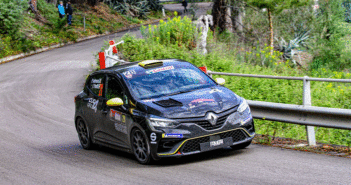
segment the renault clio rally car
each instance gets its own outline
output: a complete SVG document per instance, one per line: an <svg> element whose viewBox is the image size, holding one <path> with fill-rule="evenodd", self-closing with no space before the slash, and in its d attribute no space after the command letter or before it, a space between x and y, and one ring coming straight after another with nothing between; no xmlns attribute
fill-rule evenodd
<svg viewBox="0 0 351 185"><path fill-rule="evenodd" d="M224 87L224 79L220 78L214 80L205 73L195 66L188 62L176 59L159 60L136 62L115 66L92 73L87 79L83 90L75 98L75 125L81 145L85 149L91 149L95 145L102 145L133 153L138 161L143 164L147 164L152 160L157 160L164 157L176 157L193 154L226 147L239 148L247 147L251 142L255 134L254 123L246 100Z"/></svg>

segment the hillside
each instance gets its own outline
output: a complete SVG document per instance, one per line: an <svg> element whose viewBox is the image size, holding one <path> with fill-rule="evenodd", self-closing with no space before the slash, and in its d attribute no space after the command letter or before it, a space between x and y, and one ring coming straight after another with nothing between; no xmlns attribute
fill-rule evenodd
<svg viewBox="0 0 351 185"><path fill-rule="evenodd" d="M5 28L0 31L0 58L34 50L47 46L49 46L60 43L66 43L71 41L75 42L79 38L100 34L112 33L125 28L135 25L146 24L153 20L161 18L163 13L159 12L151 12L145 16L140 18L136 18L119 14L104 3L99 3L94 6L72 4L73 12L72 26L68 26L66 17L62 19L59 18L57 9L55 5L48 3L44 0L38 0L37 10L42 17L42 19L36 19L36 15L31 11L27 9L29 5L21 1L0 2L0 7L2 14L0 12L1 19L6 20L0 26ZM18 9L15 11L9 11L14 8Z"/></svg>

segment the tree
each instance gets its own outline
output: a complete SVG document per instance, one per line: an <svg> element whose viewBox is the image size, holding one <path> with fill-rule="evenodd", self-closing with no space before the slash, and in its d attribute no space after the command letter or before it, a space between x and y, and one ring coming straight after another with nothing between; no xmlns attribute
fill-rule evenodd
<svg viewBox="0 0 351 185"><path fill-rule="evenodd" d="M303 6L309 4L310 0L246 0L247 4L257 7L261 9L266 8L267 10L269 22L270 38L270 44L271 50L270 48L271 55L273 55L274 41L273 21L273 16L274 14L278 14L284 10L289 9L293 7Z"/></svg>
<svg viewBox="0 0 351 185"><path fill-rule="evenodd" d="M231 16L230 5L229 7L230 0L215 0L213 5L212 12L214 27L215 28L217 28L218 27L220 32L222 32L225 30L232 32L233 28L232 19L231 21Z"/></svg>
<svg viewBox="0 0 351 185"><path fill-rule="evenodd" d="M232 20L234 28L237 32L241 34L243 31L243 20L244 8L244 4L242 0L232 0Z"/></svg>

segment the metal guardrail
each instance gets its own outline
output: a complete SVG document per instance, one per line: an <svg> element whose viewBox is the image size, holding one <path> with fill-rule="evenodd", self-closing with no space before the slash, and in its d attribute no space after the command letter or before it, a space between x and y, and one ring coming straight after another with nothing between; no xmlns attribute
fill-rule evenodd
<svg viewBox="0 0 351 185"><path fill-rule="evenodd" d="M248 100L248 104L249 104L254 118L261 119L299 124L304 125L326 127L331 128L346 129L351 130L351 110L347 109L328 108L322 107L316 107L312 106L306 107L302 105L286 104L257 101Z"/></svg>
<svg viewBox="0 0 351 185"><path fill-rule="evenodd" d="M351 109L344 109L320 107L311 106L311 98L310 81L337 82L347 83L351 83L351 79L341 79L319 78L311 78L307 76L303 77L293 77L281 76L261 75L243 74L235 73L228 73L214 72L208 71L209 76L216 75L220 75L244 77L265 78L271 79L275 79L298 80L303 81L303 105L286 104L248 100L254 118L268 120L284 122L297 124L306 125L307 137L309 145L316 145L314 126L333 128L346 129L351 130Z"/></svg>

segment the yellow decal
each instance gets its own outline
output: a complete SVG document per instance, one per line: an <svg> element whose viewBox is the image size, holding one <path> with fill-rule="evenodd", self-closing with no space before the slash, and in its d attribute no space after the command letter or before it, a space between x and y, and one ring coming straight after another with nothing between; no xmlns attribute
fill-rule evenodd
<svg viewBox="0 0 351 185"><path fill-rule="evenodd" d="M138 66L145 67L151 65L160 64L164 63L162 61L154 60L147 60L137 63L140 65Z"/></svg>
<svg viewBox="0 0 351 185"><path fill-rule="evenodd" d="M125 120L125 115L122 115L122 122L125 123L126 119Z"/></svg>
<svg viewBox="0 0 351 185"><path fill-rule="evenodd" d="M129 102L133 107L137 107L136 106L130 99Z"/></svg>
<svg viewBox="0 0 351 185"><path fill-rule="evenodd" d="M133 116L133 112L134 108L130 108L129 111Z"/></svg>

